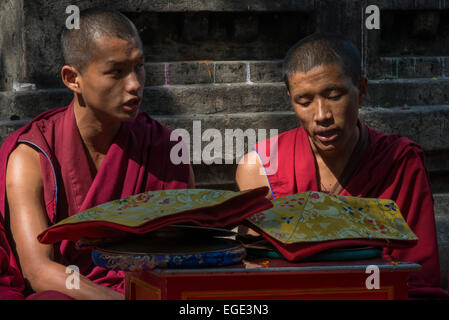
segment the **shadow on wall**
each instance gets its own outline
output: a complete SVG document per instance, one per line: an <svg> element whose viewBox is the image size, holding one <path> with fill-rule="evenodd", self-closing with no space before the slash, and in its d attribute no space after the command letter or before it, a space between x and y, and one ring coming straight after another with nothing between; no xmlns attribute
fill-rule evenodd
<svg viewBox="0 0 449 320"><path fill-rule="evenodd" d="M219 61L228 60L269 60L282 58L290 46L303 37L314 32L316 28L314 16L305 11L289 12L233 12L124 12L135 24L140 33L148 60L155 62L168 61L211 60Z"/></svg>

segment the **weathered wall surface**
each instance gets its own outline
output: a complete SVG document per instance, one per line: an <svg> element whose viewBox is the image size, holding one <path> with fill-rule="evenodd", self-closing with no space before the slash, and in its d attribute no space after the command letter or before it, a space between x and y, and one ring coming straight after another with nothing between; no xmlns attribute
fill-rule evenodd
<svg viewBox="0 0 449 320"><path fill-rule="evenodd" d="M24 21L23 16L23 0L19 0L15 1L4 1L0 2L0 84L0 90L11 90L13 81L20 79L25 73L23 66L24 52L23 43L23 25Z"/></svg>
<svg viewBox="0 0 449 320"><path fill-rule="evenodd" d="M226 129L277 129L281 132L296 127L298 122L289 104L281 76L281 61L286 51L294 42L315 31L340 32L355 43L361 50L364 72L369 78L369 95L360 110L360 118L373 128L390 133L398 133L418 142L426 153L426 162L435 195L435 204L444 286L449 272L449 77L449 18L449 2L438 0L355 1L311 0L296 1L292 0L158 0L154 1L132 0L125 1L87 0L2 0L0 4L0 142L10 133L44 110L69 104L72 95L61 83L59 73L62 62L59 38L67 16L65 10L68 5L75 4L81 9L97 6L114 8L126 14L136 25L142 37L146 58L147 80L142 108L172 129L183 128L192 133L193 120L201 121L202 132L209 128L215 128L224 134ZM235 163L224 165L194 164L198 185L203 187L234 189ZM378 5L381 11L381 30L367 30L364 24L366 16L364 10L370 4ZM35 83L36 90L17 92L13 90L13 83Z"/></svg>

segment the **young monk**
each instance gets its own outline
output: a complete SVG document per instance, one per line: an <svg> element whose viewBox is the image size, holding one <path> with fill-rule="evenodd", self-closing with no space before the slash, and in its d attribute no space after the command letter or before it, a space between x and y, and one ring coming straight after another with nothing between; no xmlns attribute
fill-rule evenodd
<svg viewBox="0 0 449 320"><path fill-rule="evenodd" d="M236 181L241 190L262 186L270 186L271 193L267 196L271 199L307 191L318 191L349 196L392 199L396 202L408 224L420 240L414 248L399 250L385 249L384 253L398 260L415 262L422 265L422 271L411 274L410 283L410 295L433 292L423 288L440 288L440 271L432 192L424 162L424 153L417 144L403 137L385 134L372 129L361 123L358 118L358 110L367 93L367 79L361 76L360 57L357 49L351 42L333 36L313 35L295 44L286 55L283 66L283 73L291 103L300 122L301 127L283 133L268 141L257 144L240 162L236 174Z"/></svg>
<svg viewBox="0 0 449 320"><path fill-rule="evenodd" d="M80 13L80 29L63 30L62 43L65 63L61 71L63 83L75 94L70 106L49 111L32 120L28 125L9 136L2 146L0 162L1 173L0 201L2 214L9 223L22 273L25 280L35 292L55 290L77 299L123 299L124 285L124 273L107 270L93 265L90 250L77 250L72 242L63 241L52 246L40 244L36 236L49 226L67 217L96 205L149 190L169 189L194 187L194 175L189 165L173 165L170 159L170 148L175 142L170 142L170 131L143 112L139 111L145 82L144 57L141 40L133 23L122 14L113 11L92 9ZM76 265L81 272L80 289L66 289L67 265Z"/></svg>

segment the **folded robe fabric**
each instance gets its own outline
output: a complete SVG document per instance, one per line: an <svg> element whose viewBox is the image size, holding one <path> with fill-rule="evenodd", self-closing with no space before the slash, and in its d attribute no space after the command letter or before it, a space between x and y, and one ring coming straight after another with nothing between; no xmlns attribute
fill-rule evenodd
<svg viewBox="0 0 449 320"><path fill-rule="evenodd" d="M349 167L351 171L338 194L348 196L388 199L394 200L404 217L407 223L419 239L415 247L402 249L384 248L384 254L390 256L394 259L419 263L422 267L421 271L411 273L409 283L411 287L441 287L439 257L433 206L433 198L429 177L424 164L424 153L417 144L404 137L394 134L385 134L372 129L359 122L361 137L367 136L368 142L367 147L359 151L360 159ZM301 127L283 133L266 143L262 142L255 147L267 172L267 175L274 198L309 191L320 191L315 160L306 131Z"/></svg>
<svg viewBox="0 0 449 320"><path fill-rule="evenodd" d="M69 106L50 110L38 116L25 126L8 136L2 145L0 151L0 211L4 220L8 215L6 201L5 182L6 166L9 155L19 143L26 143L39 151L44 187L44 205L50 226L77 213L105 202L129 196L150 190L182 189L188 186L189 164L174 165L170 160L170 149L179 141L171 141L171 131L166 128L143 112L139 112L135 120L122 124L97 173L92 174L80 134L77 126L72 102ZM77 265L80 269L80 273L97 284L109 287L122 293L124 292L124 273L104 269L94 265L91 258L91 249L78 250L74 243L66 240L54 245L54 260L64 265ZM21 275L13 256L10 252L5 252L11 268L17 271L13 274L21 279Z"/></svg>
<svg viewBox="0 0 449 320"><path fill-rule="evenodd" d="M8 241L6 235L5 231L1 222L2 219L0 215L0 300L20 300L24 298L22 292L25 287L23 279L21 275L20 270L15 259L12 251Z"/></svg>
<svg viewBox="0 0 449 320"><path fill-rule="evenodd" d="M63 220L47 229L37 237L41 243L49 244L64 240L70 240L75 242L82 238L98 239L124 236L128 233L143 234L169 225L189 222L204 227L233 227L243 219L255 213L272 207L272 203L265 197L268 191L267 186L243 192L236 192L221 190L195 189L151 191L128 197L128 198L115 200L86 210Z"/></svg>
<svg viewBox="0 0 449 320"><path fill-rule="evenodd" d="M279 250L284 257L291 261L300 260L323 251L338 247L357 246L372 246L396 248L414 247L418 239L406 223L394 201L381 199L376 199L341 196L335 196L319 192L304 192L272 200L273 208L255 214L246 219L250 227L258 231Z"/></svg>

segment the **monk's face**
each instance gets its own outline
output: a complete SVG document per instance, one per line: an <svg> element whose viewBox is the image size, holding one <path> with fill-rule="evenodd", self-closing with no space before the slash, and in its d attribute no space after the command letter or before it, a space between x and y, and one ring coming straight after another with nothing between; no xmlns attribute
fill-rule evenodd
<svg viewBox="0 0 449 320"><path fill-rule="evenodd" d="M142 98L145 80L144 61L143 51L139 42L134 39L125 39L106 37L101 37L95 40L96 51L92 60L84 72L79 77L79 82L81 94L83 102L80 104L85 104L96 113L101 115L105 115L107 119L123 121L134 119L138 113Z"/></svg>
<svg viewBox="0 0 449 320"><path fill-rule="evenodd" d="M313 150L329 155L334 155L345 151L345 149L354 144L354 139L357 139L357 133L356 128L358 116L358 108L365 94L364 89L360 90L351 80L351 78L343 73L341 67L337 64L318 66L307 72L297 72L289 78L289 94L292 104L301 124L309 135L312 145Z"/></svg>

